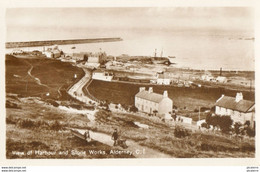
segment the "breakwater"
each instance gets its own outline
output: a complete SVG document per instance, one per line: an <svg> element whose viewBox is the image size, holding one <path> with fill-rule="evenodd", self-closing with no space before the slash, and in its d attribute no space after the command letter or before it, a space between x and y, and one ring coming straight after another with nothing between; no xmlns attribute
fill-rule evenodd
<svg viewBox="0 0 260 172"><path fill-rule="evenodd" d="M56 45L60 45L77 44L93 43L110 42L122 41L124 39L118 38L96 38L94 39L78 39L60 40L50 40L36 41L18 42L6 42L5 46L7 47L5 48L13 48L30 47L49 46Z"/></svg>

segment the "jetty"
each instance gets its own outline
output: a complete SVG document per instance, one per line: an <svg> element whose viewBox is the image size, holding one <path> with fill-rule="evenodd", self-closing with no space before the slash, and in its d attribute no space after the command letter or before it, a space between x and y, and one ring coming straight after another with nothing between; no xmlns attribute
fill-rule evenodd
<svg viewBox="0 0 260 172"><path fill-rule="evenodd" d="M6 42L5 44L6 48L14 48L31 47L48 46L58 45L79 44L94 43L111 42L122 41L123 39L119 37L114 37L116 38L103 38L85 39L77 39L59 40L50 40L34 41L16 42Z"/></svg>

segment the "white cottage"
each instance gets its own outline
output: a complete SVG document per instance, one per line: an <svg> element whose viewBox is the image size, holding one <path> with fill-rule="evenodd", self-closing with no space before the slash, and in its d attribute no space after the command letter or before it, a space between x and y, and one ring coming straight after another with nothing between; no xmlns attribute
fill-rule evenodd
<svg viewBox="0 0 260 172"><path fill-rule="evenodd" d="M247 121L251 122L250 123L250 126L253 127L255 126L255 102L247 100L244 100L243 97L242 93L237 93L236 98L223 95L217 100L215 105L216 109L215 110L215 114L220 115L229 115L233 121L233 123L238 122L242 123L243 124Z"/></svg>
<svg viewBox="0 0 260 172"><path fill-rule="evenodd" d="M95 70L92 75L92 79L99 80L108 81L112 81L113 77L113 73L106 72L101 70Z"/></svg>
<svg viewBox="0 0 260 172"><path fill-rule="evenodd" d="M158 75L157 73L157 84L162 85L170 85L171 80L167 74L163 73L159 73Z"/></svg>
<svg viewBox="0 0 260 172"><path fill-rule="evenodd" d="M139 91L135 96L135 105L138 110L142 112L153 114L155 110L156 112L157 110L158 114L167 114L171 112L172 112L173 102L168 96L168 92L166 91L164 91L163 95L156 93L153 92L153 88L151 87L150 86L148 91L145 90L145 87L140 87Z"/></svg>

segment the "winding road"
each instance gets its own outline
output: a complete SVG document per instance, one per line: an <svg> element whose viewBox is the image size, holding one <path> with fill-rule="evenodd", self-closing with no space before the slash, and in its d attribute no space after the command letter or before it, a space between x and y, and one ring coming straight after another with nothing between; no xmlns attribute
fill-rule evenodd
<svg viewBox="0 0 260 172"><path fill-rule="evenodd" d="M88 86L91 82L91 72L87 69L82 68L84 69L85 75L75 84L68 90L68 94L70 95L76 99L87 104L89 104L89 102L92 102L98 105L99 101L89 94L89 95L88 96L84 94L83 89L86 84ZM86 91L89 93L88 90Z"/></svg>

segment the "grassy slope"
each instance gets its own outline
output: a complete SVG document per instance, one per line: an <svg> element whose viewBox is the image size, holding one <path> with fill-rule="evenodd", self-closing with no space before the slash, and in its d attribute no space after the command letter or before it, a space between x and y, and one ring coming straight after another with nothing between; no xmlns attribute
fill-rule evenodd
<svg viewBox="0 0 260 172"><path fill-rule="evenodd" d="M66 131L62 132L58 132L49 127L38 125L32 128L25 127L19 124L22 120L29 119L35 123L42 122L53 123L58 120L62 126L73 127L86 128L111 134L115 127L119 129L121 135L126 138L134 140L140 144L153 148L177 157L250 157L254 156L254 141L239 142L239 141L222 136L218 136L196 133L184 139L179 139L174 137L173 128L171 128L159 120L153 120L130 114L107 113L102 111L96 115L97 118L95 123L89 123L89 120L84 115L67 113L41 102L35 102L35 99L22 99L15 97L7 97L9 101L17 104L17 108L7 108L7 112L6 117L7 121L7 158L113 158L117 158L121 157L109 155L103 156L98 155L96 156L85 155L87 156L55 156L47 157L40 156L18 157L11 154L11 151L15 150L19 151L38 150L56 151L63 150L77 150L81 151L91 149L102 149L108 151L111 149L107 146L97 142L93 145L88 145L74 137ZM125 85L101 82L94 81L91 89L96 86L97 95L105 95L112 100L126 100L125 103L129 102L129 96L134 95L138 90L139 86L131 85ZM26 93L20 89L24 84L19 77L12 85L8 85L14 78L11 72L15 72L20 69L19 75L25 77L26 73L30 66L24 67L27 63L22 63L23 59L17 64L13 64L13 68L7 65L7 89L14 88L8 92L15 93L25 96L32 96L32 92ZM35 61L41 69L37 74L37 66L32 74L41 79L42 83L47 84L52 84L57 81L57 85L52 85L53 88L58 88L62 82L67 80L59 79L53 80L50 83L47 76L53 76L59 78L64 75L53 75L58 73L52 65L51 61L46 60L49 64L46 69L42 64ZM150 126L148 130L138 128L133 122L137 121ZM51 74L47 73L41 77L43 69L49 70ZM154 87L155 92L164 90ZM176 95L181 94L176 90ZM32 81L30 85L34 85L34 81ZM36 93L40 89L34 89ZM189 92L187 91L185 95L189 95ZM65 70L69 67L67 67L60 70ZM36 83L35 87L40 87ZM207 141L212 139L212 142Z"/></svg>
<svg viewBox="0 0 260 172"><path fill-rule="evenodd" d="M6 156L8 159L19 158L39 159L40 158L63 158L67 159L80 158L131 158L131 156L125 155L115 155L109 154L111 147L98 142L94 142L89 144L73 136L67 128L67 127L80 128L88 128L89 119L84 115L64 111L50 105L48 105L39 99L31 98L19 98L14 96L12 97L8 97L8 101L17 104L17 108L7 108L6 121ZM86 151L86 155L72 155L70 152L67 156L62 156L57 154L53 156L39 155L19 156L12 154L12 151L26 152L31 150L35 151L39 150L44 151L70 151L68 152L77 151ZM88 150L102 150L106 151L107 155L93 155L89 154ZM61 127L63 130L56 130L55 127ZM25 123L28 119L30 123Z"/></svg>
<svg viewBox="0 0 260 172"><path fill-rule="evenodd" d="M63 92L71 85L75 82L74 74L77 74L80 79L85 73L79 68L75 67L68 63L65 63L55 60L43 58L25 59L20 59L12 56L6 55L6 93L14 93L18 94L22 96L33 96L40 97L44 98L45 94L49 92L50 94L49 98L57 99L59 95L58 90L59 89ZM31 65L34 67L31 73L35 77L39 78L42 84L45 84L49 87L40 86L29 76L27 72L31 67ZM18 75L21 77L14 77L14 75Z"/></svg>
<svg viewBox="0 0 260 172"><path fill-rule="evenodd" d="M85 115L67 113L51 106L46 104L44 101L47 97L45 95L48 91L51 95L47 99L62 100L62 104L72 105L73 104L78 104L75 101L71 102L65 94L58 99L58 89L61 88L61 92L65 93L66 89L76 81L73 77L76 72L79 80L85 73L80 69L71 65L71 64L49 59L43 59L39 58L35 59L19 59L12 56L6 56L6 80L7 104L9 108L7 108L6 117L7 123L6 130L6 154L7 158L110 158L131 157L124 155L120 156L106 155L94 155L76 156L69 155L67 156L61 156L57 155L53 156L42 156L38 155L22 156L20 157L11 153L14 151L22 151L26 152L32 150L60 151L65 150L70 150L86 151L90 149L93 150L104 150L109 151L110 147L97 142L93 145L89 145L76 138L66 130L63 132L59 132L45 125L52 124L59 120L60 126L74 127L78 127L82 128L86 127L89 120ZM38 85L32 78L28 76L27 72L31 67L33 65L32 75L40 79L42 84L46 84L48 88ZM26 126L20 124L27 120L31 122ZM18 96L12 96L8 93L18 94ZM35 97L39 97L39 99L25 97ZM30 126L35 125L34 128ZM26 83L27 85L27 92L26 89Z"/></svg>
<svg viewBox="0 0 260 172"><path fill-rule="evenodd" d="M215 88L183 88L167 86L153 86L154 92L162 94L164 90L168 90L169 97L173 100L173 104L180 108L185 106L192 110L200 106L211 107L219 97L223 94L230 96L235 96L237 91ZM139 91L139 87L141 87L141 85L128 84L124 83L119 83L100 81L94 80L88 88L91 94L97 98L101 100L108 100L109 102L125 104L131 105L134 104L134 98L135 94ZM244 98L250 100L254 100L254 93L247 92L243 92ZM146 88L147 90L147 85Z"/></svg>
<svg viewBox="0 0 260 172"><path fill-rule="evenodd" d="M128 139L134 140L140 144L160 151L170 155L174 157L184 158L195 157L203 158L216 157L254 157L254 140L247 140L241 141L237 138L229 138L228 136L220 135L218 136L213 133L203 133L198 131L193 133L189 136L185 138L176 138L174 135L174 127L170 127L165 123L155 118L144 118L137 115L131 114L110 113L105 111L101 111L97 113L96 118L97 123L90 126L91 129L109 134L111 134L114 128L118 129L121 136ZM144 129L140 128L133 123L137 121L150 127L148 129Z"/></svg>

